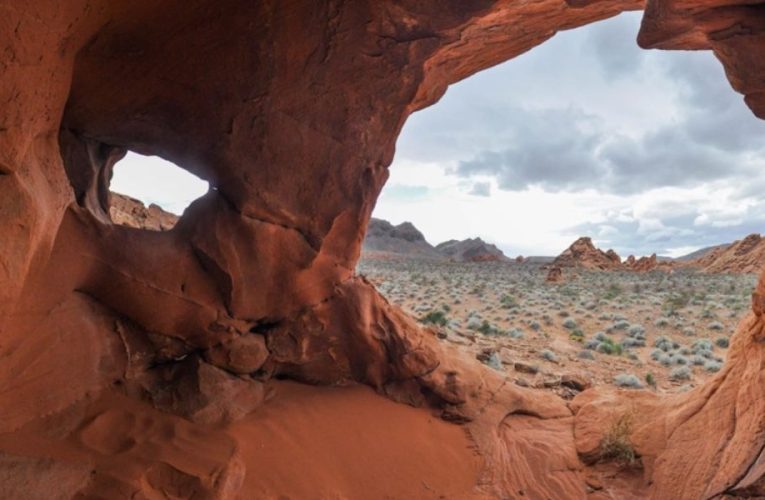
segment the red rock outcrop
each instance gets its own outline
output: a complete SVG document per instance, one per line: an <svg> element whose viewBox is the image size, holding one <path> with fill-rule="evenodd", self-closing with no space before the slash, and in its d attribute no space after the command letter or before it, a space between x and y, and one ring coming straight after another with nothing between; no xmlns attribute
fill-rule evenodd
<svg viewBox="0 0 765 500"><path fill-rule="evenodd" d="M552 262L551 267L568 268L578 268L600 270L616 270L622 268L621 259L614 251L610 249L606 252L596 248L590 237L581 237L574 242Z"/></svg>
<svg viewBox="0 0 765 500"><path fill-rule="evenodd" d="M736 241L729 245L718 247L698 258L687 262L686 265L700 269L704 272L715 273L751 273L760 272L765 265L765 240L758 234L752 234L741 240Z"/></svg>
<svg viewBox="0 0 765 500"><path fill-rule="evenodd" d="M557 266L551 266L548 271L546 278L546 282L557 283L564 281L563 273L561 268Z"/></svg>
<svg viewBox="0 0 765 500"><path fill-rule="evenodd" d="M752 312L735 335L726 369L708 385L672 399L584 392L572 410L558 398L516 386L507 378L439 342L353 272L371 210L387 177L397 134L410 113L435 102L450 84L530 49L557 32L642 6L630 0L512 2L502 1L322 1L314 2L38 0L26 3L2 0L0 100L0 434L0 497L213 498L314 494L318 496L583 498L588 492L584 465L600 432L622 408L640 408L645 420L630 434L644 463L644 492L654 498L693 498L762 493L763 405L763 286L755 293ZM762 13L759 6L729 2L649 1L639 43L650 47L715 50L735 88L759 116L765 116ZM149 231L114 224L109 216L108 182L113 165L128 149L161 156L209 181L213 189L191 205L170 231ZM469 435L430 416L429 411L466 426ZM605 483L604 494L624 498L626 494ZM380 395L415 407L393 404Z"/></svg>
<svg viewBox="0 0 765 500"><path fill-rule="evenodd" d="M625 269L637 272L648 272L656 269L660 266L655 253L648 257L644 256L637 259L632 255L628 256L623 265Z"/></svg>
<svg viewBox="0 0 765 500"><path fill-rule="evenodd" d="M179 217L171 213L167 212L157 205L151 203L147 208L141 201L131 197L117 193L111 192L109 200L109 215L113 223L139 229L158 231L166 231L172 229L177 222Z"/></svg>

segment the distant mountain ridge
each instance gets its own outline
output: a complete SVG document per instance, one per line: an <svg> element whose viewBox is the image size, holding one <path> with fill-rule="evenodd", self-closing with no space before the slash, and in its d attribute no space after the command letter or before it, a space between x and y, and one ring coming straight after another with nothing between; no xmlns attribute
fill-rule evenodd
<svg viewBox="0 0 765 500"><path fill-rule="evenodd" d="M368 226L367 233L363 242L362 251L367 254L389 254L419 258L432 259L443 259L443 255L438 252L431 244L426 241L423 234L409 221L395 226L389 222L382 219L372 218Z"/></svg>
<svg viewBox="0 0 765 500"><path fill-rule="evenodd" d="M469 238L461 241L457 240L450 240L439 244L435 247L428 243L423 234L410 221L395 225L383 219L371 218L362 246L362 254L368 258L407 258L441 260L449 260L461 262L507 262L511 261L498 247L479 238Z"/></svg>
<svg viewBox="0 0 765 500"><path fill-rule="evenodd" d="M562 269L585 269L607 271L625 271L646 272L654 270L670 271L674 269L687 268L712 273L748 273L759 272L765 263L765 238L758 234L753 234L732 243L706 247L674 259L654 254L637 258L631 255L623 260L613 249L603 250L596 247L589 236L580 237L557 257L540 256L520 257L511 260L495 245L487 242L478 237L461 240L449 240L434 246L428 242L422 232L409 221L394 225L383 219L371 218L362 247L362 254L365 258L424 259L438 261L471 262L513 262L534 265L543 265L557 276ZM141 225L154 217L145 217L142 211L134 209L132 200L122 198L118 204L131 205L118 211L130 214L128 225ZM162 223L163 229L171 224ZM159 207L150 207L155 211Z"/></svg>
<svg viewBox="0 0 765 500"><path fill-rule="evenodd" d="M435 248L443 255L453 260L464 262L485 262L489 261L506 262L511 261L501 250L494 245L486 242L479 238L470 238L462 241L455 240L451 240L438 244Z"/></svg>

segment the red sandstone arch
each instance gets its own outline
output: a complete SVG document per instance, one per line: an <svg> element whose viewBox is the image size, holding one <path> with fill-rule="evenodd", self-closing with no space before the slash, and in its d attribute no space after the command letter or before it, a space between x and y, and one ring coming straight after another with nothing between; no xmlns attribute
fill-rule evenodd
<svg viewBox="0 0 765 500"><path fill-rule="evenodd" d="M49 471L75 460L65 452L97 442L98 454L123 458L90 464L92 475L62 472L82 494L126 495L174 489L235 498L251 462L241 457L228 423L270 405L262 401L274 376L314 384L361 382L397 401L437 410L443 418L464 423L479 454L480 478L475 488L460 492L505 497L580 497L586 495L585 464L604 422L633 407L648 415L632 436L646 467L637 494L660 498L707 498L727 493L762 494L765 400L761 394L763 286L754 296L753 311L736 332L728 366L709 385L674 399L586 392L569 408L556 398L512 386L504 378L445 348L353 273L365 227L387 173L396 138L408 114L435 102L450 84L529 49L557 32L643 6L640 1L426 1L177 1L37 0L24 5L4 0L0 20L0 194L0 386L0 448L11 454L15 437L51 431L38 447ZM764 11L758 4L661 0L648 2L639 41L646 48L714 50L732 84L758 116L765 117ZM159 155L211 182L215 189L193 204L173 231L151 234L112 225L105 216L108 170L126 149ZM102 437L113 426L144 416L149 437L165 422L151 407L184 416L194 423L173 417L174 433L198 437L173 444L171 457L154 458L143 441L116 442ZM40 470L38 457L18 467Z"/></svg>

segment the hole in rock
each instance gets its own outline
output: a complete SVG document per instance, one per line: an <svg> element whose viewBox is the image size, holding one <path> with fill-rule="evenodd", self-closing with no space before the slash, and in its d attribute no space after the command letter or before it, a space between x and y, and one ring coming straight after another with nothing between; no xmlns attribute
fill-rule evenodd
<svg viewBox="0 0 765 500"><path fill-rule="evenodd" d="M143 229L161 231L171 229L187 206L207 192L209 188L209 184L186 170L168 161L156 156L146 156L129 151L125 157L115 164L110 185L111 196L110 215L114 223Z"/></svg>
<svg viewBox="0 0 765 500"><path fill-rule="evenodd" d="M509 376L520 385L533 386L568 398L592 384L675 392L703 382L722 368L735 328L750 306L750 295L765 255L765 240L749 235L762 230L765 205L759 194L765 186L765 124L755 118L729 84L721 66L710 52L643 51L635 43L641 13L631 13L562 33L526 54L453 85L440 102L410 117L398 141L395 160L369 226L358 268L390 299L422 323L437 328L439 338Z"/></svg>

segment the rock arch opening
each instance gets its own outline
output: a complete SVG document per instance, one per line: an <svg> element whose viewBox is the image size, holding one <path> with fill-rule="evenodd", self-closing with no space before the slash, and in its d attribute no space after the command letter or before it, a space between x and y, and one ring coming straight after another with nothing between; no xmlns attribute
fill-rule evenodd
<svg viewBox="0 0 765 500"><path fill-rule="evenodd" d="M382 192L367 234L359 268L392 301L426 324L437 326L442 339L460 345L478 359L525 385L549 388L569 398L577 394L560 382L574 372L584 372L593 384L677 392L703 384L723 367L732 334L749 308L749 298L762 264L752 265L765 250L754 233L762 227L765 206L757 193L739 188L755 178L762 182L765 127L730 87L722 66L711 53L649 52L636 46L642 13L626 13L557 36L525 54L453 85L438 103L409 117L399 138L388 184ZM699 262L690 252L739 240L725 255L712 253Z"/></svg>
<svg viewBox="0 0 765 500"><path fill-rule="evenodd" d="M171 162L155 156L145 156L129 151L126 155L112 166L112 177L109 185L110 195L109 215L114 223L148 230L163 231L173 228L184 211L192 202L207 193L210 184Z"/></svg>

